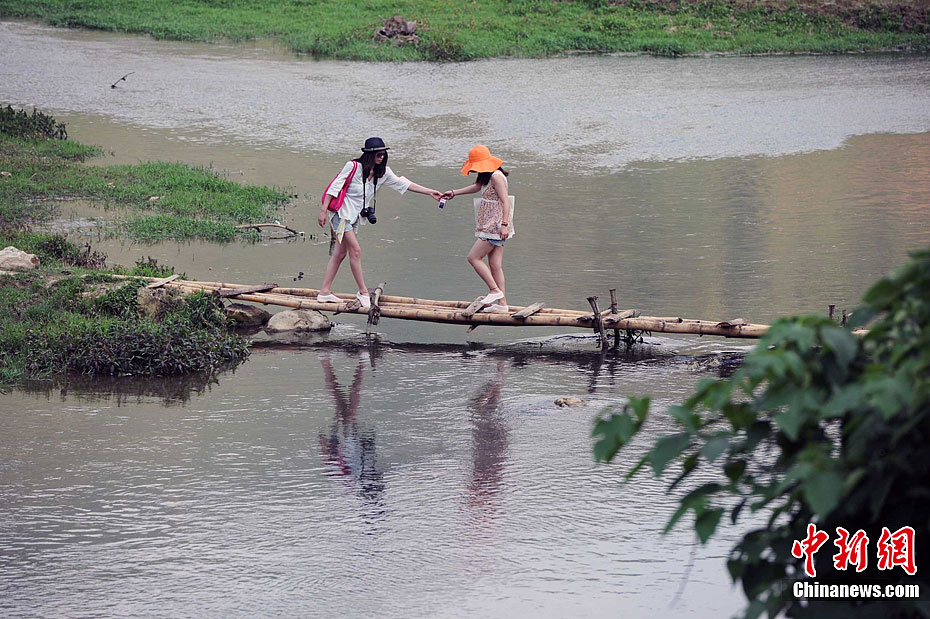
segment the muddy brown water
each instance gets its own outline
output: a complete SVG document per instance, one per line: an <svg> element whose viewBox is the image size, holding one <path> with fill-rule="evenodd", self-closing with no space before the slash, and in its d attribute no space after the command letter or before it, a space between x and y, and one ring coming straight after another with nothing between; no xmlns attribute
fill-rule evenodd
<svg viewBox="0 0 930 619"><path fill-rule="evenodd" d="M0 608L5 616L206 615L560 616L607 611L625 616L730 616L743 602L725 572L724 558L741 529L727 529L707 547L697 547L685 528L663 537L658 532L675 503L649 478L621 486L621 472L647 447L644 439L616 466L593 465L589 432L595 412L630 395L653 394L658 410L683 398L700 378L727 372L727 353L745 352L752 344L705 338L652 337L632 354L601 357L587 334L483 327L468 336L461 327L383 320L373 343L362 337L363 321L349 316L330 335L295 346L258 348L246 363L213 379L64 379L0 395ZM584 297L617 287L622 305L654 314L767 322L786 314L853 307L868 285L930 241L930 60L923 56L878 56L665 59L595 56L448 64L359 64L301 59L269 46L189 45L3 21L0 25L0 103L42 108L67 122L71 137L110 150L96 165L167 159L212 166L237 181L285 187L297 196L279 218L298 230L313 231L320 191L369 134L385 137L395 172L439 189L465 184L457 169L471 145L483 142L507 161L517 201L517 236L506 245L508 296L514 303L586 308ZM470 203L455 199L441 213L429 198L383 191L378 200L379 223L362 229L367 280L396 294L469 300L483 291L464 260L472 239ZM311 239L227 245L165 243L149 246L98 238L88 218L114 216L89 204L62 204L59 224L76 240L90 240L115 263L153 256L199 279L318 286L327 245ZM553 400L568 395L583 398L581 407L560 409ZM648 439L670 428L667 418L655 416ZM342 269L336 288L351 291L349 269Z"/></svg>

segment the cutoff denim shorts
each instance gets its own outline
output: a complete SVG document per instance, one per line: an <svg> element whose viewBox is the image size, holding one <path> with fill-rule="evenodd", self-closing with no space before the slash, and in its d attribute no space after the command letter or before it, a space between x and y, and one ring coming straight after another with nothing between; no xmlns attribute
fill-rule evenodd
<svg viewBox="0 0 930 619"><path fill-rule="evenodd" d="M341 219L337 212L333 212L330 219L331 226L334 231L338 230ZM346 230L352 229L358 235L359 224L360 226L361 217L358 217L352 225L346 219Z"/></svg>
<svg viewBox="0 0 930 619"><path fill-rule="evenodd" d="M477 237L481 240L488 242L497 247L503 247L507 239L494 239L483 237Z"/></svg>

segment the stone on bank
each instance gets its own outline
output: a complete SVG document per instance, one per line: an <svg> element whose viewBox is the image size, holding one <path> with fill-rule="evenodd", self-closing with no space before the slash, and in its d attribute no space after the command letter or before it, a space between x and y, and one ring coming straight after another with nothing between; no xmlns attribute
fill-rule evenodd
<svg viewBox="0 0 930 619"><path fill-rule="evenodd" d="M40 259L34 254L30 254L20 250L13 246L9 246L0 251L0 270L31 270L40 267Z"/></svg>

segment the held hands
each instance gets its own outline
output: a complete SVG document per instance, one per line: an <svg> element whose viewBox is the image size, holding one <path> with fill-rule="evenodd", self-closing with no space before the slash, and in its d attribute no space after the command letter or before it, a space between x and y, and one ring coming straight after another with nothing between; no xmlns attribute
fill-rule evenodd
<svg viewBox="0 0 930 619"><path fill-rule="evenodd" d="M454 191L449 190L451 191L445 191L442 195L441 197L446 199L447 200L451 200L454 196Z"/></svg>
<svg viewBox="0 0 930 619"><path fill-rule="evenodd" d="M438 201L443 197L442 193L436 190L429 190L429 195L435 199L437 201Z"/></svg>

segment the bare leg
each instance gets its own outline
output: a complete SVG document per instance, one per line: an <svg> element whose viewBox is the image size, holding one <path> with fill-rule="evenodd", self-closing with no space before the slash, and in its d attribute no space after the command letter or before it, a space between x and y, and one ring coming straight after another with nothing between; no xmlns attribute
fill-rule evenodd
<svg viewBox="0 0 930 619"><path fill-rule="evenodd" d="M343 239L343 244L346 245L346 251L349 258L351 271L355 279L360 293L368 295L368 290L364 281L362 264L361 259L361 248L355 232L351 230L347 230L344 234Z"/></svg>
<svg viewBox="0 0 930 619"><path fill-rule="evenodd" d="M488 261L491 274L497 286L502 292L506 293L505 284L505 279L502 264L504 247L494 246L488 256ZM506 296L496 303L506 306L507 304Z"/></svg>
<svg viewBox="0 0 930 619"><path fill-rule="evenodd" d="M480 239L475 242L468 255L467 259L478 275L485 283L491 292L497 292L499 289L489 267L485 263L483 259L493 250L495 246L488 242Z"/></svg>
<svg viewBox="0 0 930 619"><path fill-rule="evenodd" d="M331 293L332 284L340 266L347 253L347 249L345 243L337 243L326 267L322 284L321 283L320 294L327 294Z"/></svg>

